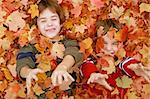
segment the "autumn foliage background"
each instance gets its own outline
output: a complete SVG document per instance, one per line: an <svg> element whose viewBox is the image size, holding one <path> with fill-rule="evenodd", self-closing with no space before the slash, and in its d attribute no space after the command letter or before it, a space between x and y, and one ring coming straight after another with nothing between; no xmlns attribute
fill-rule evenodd
<svg viewBox="0 0 150 99"><path fill-rule="evenodd" d="M95 44L93 45L96 33L96 24L97 20L102 19L111 19L116 20L120 23L117 24L124 24L126 25L118 30L119 31L112 30L108 32L115 32L118 40L122 40L126 39L125 48L119 48L117 55L121 60L124 56L131 56L139 60L146 66L150 66L150 0L58 0L59 3L63 8L65 15L66 20L61 33L72 39L77 39L80 43L81 51L87 56L91 54L95 55L96 48L102 45ZM44 54L43 56L39 56L39 63L46 67L49 62L45 62L45 58L48 61L49 56L43 52L44 48L48 47L52 47L40 36L36 26L34 24L34 20L39 14L37 3L41 0L0 0L0 98L12 99L21 98L26 98L25 82L19 82L15 69L16 67L16 55L18 51L19 47L33 42L38 43L37 49ZM150 85L143 78L133 79L123 76L118 82L118 87L119 85L125 88L129 88L126 95L126 99L148 99L150 96ZM92 97L97 97L98 93L101 89L101 94L108 96L106 90L97 85L95 85L98 91L96 93L94 85L81 87L82 85L76 90L76 98L83 98L91 96ZM48 78L44 75L39 75L40 79L38 83L44 83L43 86L47 88L50 87L50 78ZM110 58L105 60L112 65L106 67L102 67L102 69L107 71L108 74L110 74L114 71L115 63L113 66ZM43 92L39 84L35 84L33 87L33 92L38 96ZM50 91L46 96L52 98L55 94L60 92L56 87L56 91ZM117 89L110 94L118 95ZM35 98L36 97L33 93L31 96ZM42 68L45 69L54 68L49 66L49 68ZM44 78L46 82L42 82ZM67 98L63 92L65 98ZM120 82L123 80L124 83ZM99 67L99 64L96 65Z"/></svg>

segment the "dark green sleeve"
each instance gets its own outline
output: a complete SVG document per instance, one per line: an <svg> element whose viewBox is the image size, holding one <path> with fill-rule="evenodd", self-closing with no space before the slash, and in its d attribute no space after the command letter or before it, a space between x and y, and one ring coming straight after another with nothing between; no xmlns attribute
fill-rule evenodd
<svg viewBox="0 0 150 99"><path fill-rule="evenodd" d="M16 70L19 76L20 76L20 72L21 68L25 66L29 66L29 68L35 68L36 67L35 63L31 57L25 57L27 58L17 59L16 68ZM34 46L35 45L28 44L30 45L22 47L18 53L18 54L24 52L32 52L34 56L37 52L38 54L38 52Z"/></svg>
<svg viewBox="0 0 150 99"><path fill-rule="evenodd" d="M79 48L78 44L76 40L65 40L64 44L66 49L65 50L64 56L68 55L72 55L73 56L75 60L75 64L78 65L80 65L82 63L83 59L83 55L80 51L79 53Z"/></svg>

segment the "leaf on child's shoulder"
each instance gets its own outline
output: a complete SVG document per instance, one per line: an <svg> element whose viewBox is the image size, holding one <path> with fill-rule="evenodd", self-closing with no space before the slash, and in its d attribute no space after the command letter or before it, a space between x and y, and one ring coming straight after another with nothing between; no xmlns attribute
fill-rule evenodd
<svg viewBox="0 0 150 99"><path fill-rule="evenodd" d="M107 56L106 56L101 57L105 60L105 62L103 61L105 63L103 64L107 66L103 66L102 64L102 70L107 71L107 74L110 74L114 72L115 70L115 66L113 57ZM108 62L106 62L106 61L107 61ZM107 63L108 63L108 64L107 65Z"/></svg>
<svg viewBox="0 0 150 99"><path fill-rule="evenodd" d="M117 86L123 88L130 88L132 83L133 83L133 80L127 76L125 75L121 77L118 77L116 80L116 82Z"/></svg>

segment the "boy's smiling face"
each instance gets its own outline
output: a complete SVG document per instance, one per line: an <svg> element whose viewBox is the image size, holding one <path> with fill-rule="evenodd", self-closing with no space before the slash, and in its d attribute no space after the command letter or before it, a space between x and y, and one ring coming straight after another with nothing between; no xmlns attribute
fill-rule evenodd
<svg viewBox="0 0 150 99"><path fill-rule="evenodd" d="M102 50L105 54L109 55L114 56L115 54L118 50L118 43L114 38L110 38L107 34L104 36L103 35L104 43L104 48Z"/></svg>
<svg viewBox="0 0 150 99"><path fill-rule="evenodd" d="M44 36L49 38L53 38L59 34L61 27L60 23L60 19L57 13L53 12L48 8L47 8L43 10L40 14L37 20L37 24L40 31L43 36L44 34Z"/></svg>

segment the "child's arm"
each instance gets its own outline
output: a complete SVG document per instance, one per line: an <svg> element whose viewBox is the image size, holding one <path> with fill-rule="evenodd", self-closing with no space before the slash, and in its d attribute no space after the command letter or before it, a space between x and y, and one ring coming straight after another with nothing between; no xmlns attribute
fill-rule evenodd
<svg viewBox="0 0 150 99"><path fill-rule="evenodd" d="M108 79L108 75L104 74L101 74L98 70L95 64L90 61L86 61L86 62L82 64L80 69L81 73L81 75L85 78L89 80L87 82L88 84L93 83L97 83L103 86L107 89L111 91L112 89L110 85L108 83L106 79Z"/></svg>
<svg viewBox="0 0 150 99"><path fill-rule="evenodd" d="M29 44L28 46L25 46L21 48L17 56L17 63L16 70L19 77L22 78L26 79L27 94L28 94L30 93L31 81L33 79L37 80L36 74L39 73L43 73L43 71L39 69L38 68L34 69L36 67L35 63L36 59L35 61L35 55L37 52L37 51L34 46Z"/></svg>
<svg viewBox="0 0 150 99"><path fill-rule="evenodd" d="M65 50L63 61L59 64L52 74L51 78L52 80L53 85L62 84L63 81L68 81L68 79L71 79L73 82L74 80L68 72L68 71L72 66L77 65L78 65L82 62L83 58L83 54L79 52L78 43L74 40L66 40L62 43L64 43L66 49Z"/></svg>

